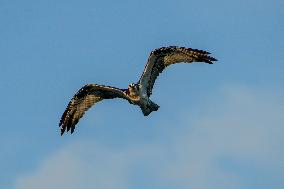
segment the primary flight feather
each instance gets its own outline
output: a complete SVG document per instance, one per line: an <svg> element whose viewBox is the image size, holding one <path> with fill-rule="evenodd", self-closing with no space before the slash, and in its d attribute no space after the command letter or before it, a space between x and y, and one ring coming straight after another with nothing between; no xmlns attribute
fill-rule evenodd
<svg viewBox="0 0 284 189"><path fill-rule="evenodd" d="M216 59L210 56L208 52L201 50L188 48L184 47L170 46L156 49L151 52L143 72L140 79L137 83L133 83L128 86L128 89L121 89L113 87L101 85L93 84L88 84L81 88L74 96L69 103L66 109L61 118L59 125L61 128L61 135L63 135L65 131L69 131L74 132L75 126L87 110L96 103L104 99L121 98L127 100L130 104L137 105L140 107L145 117L153 111L158 111L159 106L150 100L149 98L152 93L152 90L156 79L161 72L168 66L174 64L183 62L187 63L198 62L204 62L209 64L213 64L213 61L217 61Z"/></svg>

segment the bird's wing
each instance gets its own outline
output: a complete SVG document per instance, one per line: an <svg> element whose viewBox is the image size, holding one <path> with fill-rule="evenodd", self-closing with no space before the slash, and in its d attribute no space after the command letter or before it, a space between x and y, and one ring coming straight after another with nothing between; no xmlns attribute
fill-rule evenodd
<svg viewBox="0 0 284 189"><path fill-rule="evenodd" d="M61 126L61 134L62 136L65 131L67 128L67 133L71 128L71 133L73 133L75 128L75 126L78 122L79 120L90 107L96 103L104 99L123 98L127 100L129 100L126 94L120 89L112 87L100 85L92 84L88 84L83 87L73 96L61 118L59 125L60 128Z"/></svg>
<svg viewBox="0 0 284 189"><path fill-rule="evenodd" d="M152 90L156 79L161 72L168 66L176 63L187 62L185 63L200 62L204 62L209 64L213 64L213 61L217 61L216 59L208 55L211 53L201 50L188 48L184 47L170 46L168 47L164 47L153 50L150 55L141 77L138 83L140 84L142 89L142 93L147 94L149 97L152 93Z"/></svg>

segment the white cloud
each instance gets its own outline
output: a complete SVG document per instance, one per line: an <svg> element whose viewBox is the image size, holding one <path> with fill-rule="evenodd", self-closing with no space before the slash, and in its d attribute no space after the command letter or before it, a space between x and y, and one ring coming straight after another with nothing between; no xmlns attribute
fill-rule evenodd
<svg viewBox="0 0 284 189"><path fill-rule="evenodd" d="M17 180L16 188L27 189L42 188L40 189L61 188L75 189L80 188L103 188L107 189L116 188L126 188L125 186L124 179L125 173L123 173L123 157L121 157L119 153L114 153L101 148L92 142L90 143L85 141L72 144L57 152L43 162L37 170L33 173Z"/></svg>
<svg viewBox="0 0 284 189"><path fill-rule="evenodd" d="M136 188L137 185L153 188L193 188L198 189L217 188L221 189L250 188L247 183L247 178L242 174L242 170L237 170L225 164L227 159L234 164L241 165L251 164L259 170L280 172L284 170L284 154L282 148L284 141L283 132L284 114L283 98L275 93L268 93L261 91L254 91L244 88L236 87L223 90L219 97L214 96L214 101L203 105L204 114L193 121L186 120L183 115L185 128L179 130L177 126L170 131L171 136L167 145L159 141L148 143L133 144L131 148L117 150L113 148L97 145L96 141L78 141L63 148L49 157L33 172L16 179L15 189L48 189L52 188L69 189L82 188L87 189L91 188L102 189ZM195 114L191 112L191 117Z"/></svg>
<svg viewBox="0 0 284 189"><path fill-rule="evenodd" d="M208 116L201 120L196 121L188 131L184 131L182 139L177 139L176 150L177 158L176 163L171 164L171 171L165 171L168 179L178 183L183 183L184 188L212 188L212 186L219 186L216 188L249 188L244 182L245 178L234 170L222 167L221 163L222 159L227 159L238 164L250 164L264 171L273 170L276 172L282 170L283 174L284 162L284 154L282 148L284 141L282 134L284 131L284 109L282 97L276 93L271 94L263 93L259 93L262 91L253 91L243 88L233 88L224 90L225 95L223 100L212 103L207 112Z"/></svg>

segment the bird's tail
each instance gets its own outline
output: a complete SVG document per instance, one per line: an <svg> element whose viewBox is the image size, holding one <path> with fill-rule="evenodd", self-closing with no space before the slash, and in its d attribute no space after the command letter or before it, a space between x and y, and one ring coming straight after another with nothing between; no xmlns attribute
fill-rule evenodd
<svg viewBox="0 0 284 189"><path fill-rule="evenodd" d="M158 110L160 106L155 103L151 101L150 102L150 103L145 106L140 106L140 107L142 111L144 116L148 116L152 111L156 111Z"/></svg>

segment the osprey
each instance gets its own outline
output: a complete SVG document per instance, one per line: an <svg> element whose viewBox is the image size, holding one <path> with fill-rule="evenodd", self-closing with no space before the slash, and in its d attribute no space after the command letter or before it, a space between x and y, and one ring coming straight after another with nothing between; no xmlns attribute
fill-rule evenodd
<svg viewBox="0 0 284 189"><path fill-rule="evenodd" d="M211 53L201 50L191 48L172 46L155 49L151 52L146 65L140 79L137 83L131 83L127 89L121 89L113 87L101 85L93 84L88 84L82 87L74 96L69 103L66 109L61 118L59 125L61 128L61 136L67 129L67 133L70 129L73 134L76 125L80 119L88 109L96 103L105 99L109 99L120 98L127 100L130 104L137 105L140 107L144 115L144 116L148 116L152 111L156 111L159 109L159 105L151 101L149 98L152 93L153 86L158 75L168 66L177 63L186 62L184 63L200 62L204 62L209 64L213 64L213 62L218 60L208 55Z"/></svg>

